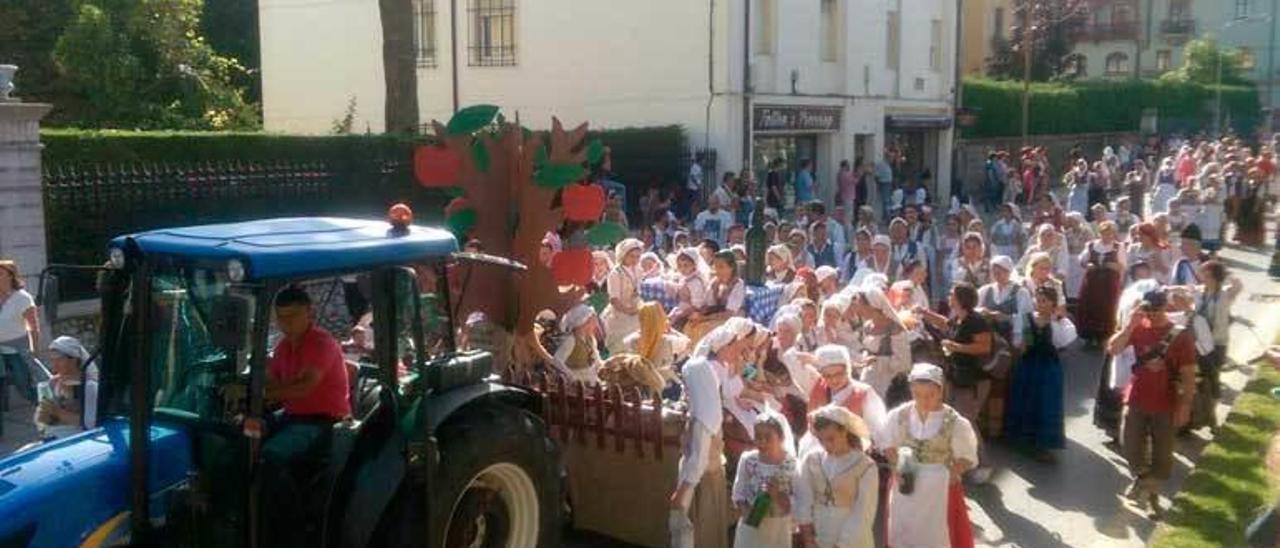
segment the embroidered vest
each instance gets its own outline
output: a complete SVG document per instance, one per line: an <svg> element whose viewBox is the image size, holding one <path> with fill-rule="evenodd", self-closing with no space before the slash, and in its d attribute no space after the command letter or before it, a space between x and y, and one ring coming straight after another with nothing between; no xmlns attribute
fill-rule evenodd
<svg viewBox="0 0 1280 548"><path fill-rule="evenodd" d="M832 478L828 477L818 454L814 454L809 458L805 460L806 475L809 480L815 504L831 507L852 508L858 494L858 486L863 475L875 468L874 461L870 458L864 455L853 465Z"/></svg>
<svg viewBox="0 0 1280 548"><path fill-rule="evenodd" d="M594 348L595 344L593 340L588 338L575 337L573 349L565 361L566 366L570 369L575 371L579 370L588 369L593 365L594 357Z"/></svg>
<svg viewBox="0 0 1280 548"><path fill-rule="evenodd" d="M918 461L923 464L942 464L948 466L952 465L953 457L951 446L952 434L958 415L953 408L945 407L942 425L937 434L929 439L919 439L910 434L910 414L915 412L914 407L910 410L899 415L898 426L902 439L908 440L902 445L912 448Z"/></svg>

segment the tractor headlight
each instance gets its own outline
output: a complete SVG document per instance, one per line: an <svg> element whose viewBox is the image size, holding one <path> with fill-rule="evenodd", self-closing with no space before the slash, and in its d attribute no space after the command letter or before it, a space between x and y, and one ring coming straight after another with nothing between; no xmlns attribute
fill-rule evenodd
<svg viewBox="0 0 1280 548"><path fill-rule="evenodd" d="M237 259L233 259L227 262L227 274L230 281L235 282L243 282L245 275L245 269L243 263Z"/></svg>
<svg viewBox="0 0 1280 548"><path fill-rule="evenodd" d="M111 248L109 251L109 262L111 267L117 269L124 269L126 258L124 251L119 248Z"/></svg>

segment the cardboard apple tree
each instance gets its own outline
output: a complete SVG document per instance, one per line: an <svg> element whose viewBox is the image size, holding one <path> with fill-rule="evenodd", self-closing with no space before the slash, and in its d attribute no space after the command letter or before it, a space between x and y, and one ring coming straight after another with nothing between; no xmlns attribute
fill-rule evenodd
<svg viewBox="0 0 1280 548"><path fill-rule="evenodd" d="M487 254L511 258L529 267L522 274L495 267L482 266L466 267L467 286L454 316L461 319L473 311L484 311L492 321L515 335L513 357L520 363L530 358L518 349L532 339L534 317L541 311L549 309L559 315L583 299L593 276L591 246L610 247L625 236L625 229L617 224L600 222L607 201L602 186L588 182L589 168L603 162L606 151L600 140L586 141L587 123L567 131L555 117L549 132L532 132L505 119L494 105L476 105L458 111L445 125L433 121L434 142L417 147L413 156L416 182L426 187L442 188L454 198L445 206L445 224L463 242L477 238ZM562 248L547 258L542 252L542 242L549 232L561 237ZM598 304L606 296L599 291L588 299Z"/></svg>

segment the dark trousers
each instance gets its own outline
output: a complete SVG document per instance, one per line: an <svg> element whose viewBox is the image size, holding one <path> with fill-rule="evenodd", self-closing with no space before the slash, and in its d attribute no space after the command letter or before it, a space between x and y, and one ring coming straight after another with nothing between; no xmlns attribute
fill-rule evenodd
<svg viewBox="0 0 1280 548"><path fill-rule="evenodd" d="M1132 473L1139 481L1144 481L1154 484L1170 478L1173 458L1174 431L1171 413L1148 413L1131 405L1126 408L1123 423L1123 451Z"/></svg>
<svg viewBox="0 0 1280 548"><path fill-rule="evenodd" d="M13 386L20 395L34 405L36 401L36 389L32 374L32 359L30 353L24 347L13 354L0 354L4 369L0 374L6 376L6 385Z"/></svg>
<svg viewBox="0 0 1280 548"><path fill-rule="evenodd" d="M303 492L303 487L316 473L316 465L329 448L334 421L330 419L290 417L284 416L274 427L270 436L263 445L261 456L261 471L264 489L262 495L263 533L266 546L293 546L304 542L299 533L302 529L299 525L305 517L301 511L307 504L307 494Z"/></svg>

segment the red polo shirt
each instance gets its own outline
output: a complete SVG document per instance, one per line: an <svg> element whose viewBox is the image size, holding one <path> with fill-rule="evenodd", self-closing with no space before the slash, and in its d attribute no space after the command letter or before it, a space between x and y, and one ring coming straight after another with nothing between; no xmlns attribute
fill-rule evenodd
<svg viewBox="0 0 1280 548"><path fill-rule="evenodd" d="M269 374L277 380L287 382L298 377L306 367L319 369L322 375L319 384L306 396L283 402L285 414L297 416L306 415L332 417L336 419L350 415L349 384L344 354L339 343L327 332L313 325L295 344L284 338L276 345L269 367Z"/></svg>
<svg viewBox="0 0 1280 548"><path fill-rule="evenodd" d="M1196 355L1191 330L1184 330L1170 345L1164 357L1166 367L1155 372L1139 364L1134 364L1134 373L1131 378L1126 399L1128 404L1148 413L1172 413L1176 404L1170 388L1170 371L1196 362ZM1159 328L1153 328L1145 324L1135 327L1130 339L1130 344L1134 347L1135 355L1139 358L1159 344L1173 324Z"/></svg>

